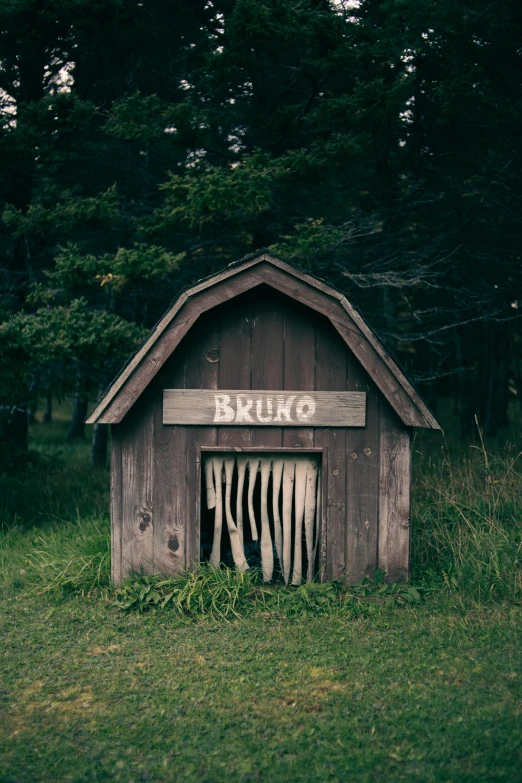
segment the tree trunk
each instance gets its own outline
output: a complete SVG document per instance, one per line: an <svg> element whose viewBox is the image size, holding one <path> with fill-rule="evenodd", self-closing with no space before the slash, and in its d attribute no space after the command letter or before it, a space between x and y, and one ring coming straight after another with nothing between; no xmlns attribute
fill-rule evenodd
<svg viewBox="0 0 522 783"><path fill-rule="evenodd" d="M52 394L48 393L45 398L45 405L43 417L43 423L52 423Z"/></svg>
<svg viewBox="0 0 522 783"><path fill-rule="evenodd" d="M507 425L508 421L507 408L508 404L509 384L508 335L505 324L490 324L485 326L484 342L485 348L484 366L485 374L481 386L483 394L481 412L485 435L492 436L496 434L499 428Z"/></svg>
<svg viewBox="0 0 522 783"><path fill-rule="evenodd" d="M30 400L27 409L28 426L34 424L36 417L36 413L38 401L38 392L40 380L40 373L36 370L32 375L29 394L30 394Z"/></svg>
<svg viewBox="0 0 522 783"><path fill-rule="evenodd" d="M93 430L90 457L90 466L98 468L105 468L107 461L107 452L109 429L109 425L98 423L94 425ZM102 399L104 392L106 388L108 379L106 374L102 374L99 387L98 396L98 402Z"/></svg>
<svg viewBox="0 0 522 783"><path fill-rule="evenodd" d="M0 407L0 442L2 445L0 452L0 469L14 467L27 457L28 451L28 423L27 406L25 404L17 406L4 406Z"/></svg>
<svg viewBox="0 0 522 783"><path fill-rule="evenodd" d="M93 430L92 442L90 456L90 466L97 468L105 468L107 461L107 450L109 429L109 425L98 423L94 425Z"/></svg>
<svg viewBox="0 0 522 783"><path fill-rule="evenodd" d="M472 374L471 369L464 366L464 356L467 356L464 343L464 335L458 334L456 341L456 355L458 371L458 409L460 420L460 430L462 438L469 439L474 434L474 412L472 382Z"/></svg>
<svg viewBox="0 0 522 783"><path fill-rule="evenodd" d="M79 438L83 438L85 434L85 419L87 415L88 403L87 379L85 373L80 369L77 374L77 378L76 391L74 397L74 405L72 418L68 433L69 439Z"/></svg>
<svg viewBox="0 0 522 783"><path fill-rule="evenodd" d="M88 403L88 399L86 394L82 392L76 392L74 399L74 403L72 419L68 432L68 438L72 439L77 438L83 438L85 434L85 420L87 413Z"/></svg>
<svg viewBox="0 0 522 783"><path fill-rule="evenodd" d="M520 360L516 348L515 337L511 328L510 327L508 332L509 336L509 345L511 364L513 376L514 389L519 404L522 409L522 372L520 366Z"/></svg>

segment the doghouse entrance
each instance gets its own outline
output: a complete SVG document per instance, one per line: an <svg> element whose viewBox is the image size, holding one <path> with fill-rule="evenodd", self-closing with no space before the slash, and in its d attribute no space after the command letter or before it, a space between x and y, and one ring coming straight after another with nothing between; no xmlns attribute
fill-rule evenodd
<svg viewBox="0 0 522 783"><path fill-rule="evenodd" d="M262 569L264 581L276 580L297 585L304 580L310 581L316 576L320 535L321 483L321 452L236 452L213 451L202 453L200 520L200 559L217 566L221 563L244 570L250 567Z"/></svg>

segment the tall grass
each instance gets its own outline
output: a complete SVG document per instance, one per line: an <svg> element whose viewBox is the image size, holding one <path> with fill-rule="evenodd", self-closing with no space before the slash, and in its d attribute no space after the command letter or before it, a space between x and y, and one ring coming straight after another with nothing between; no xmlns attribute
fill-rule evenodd
<svg viewBox="0 0 522 783"><path fill-rule="evenodd" d="M65 405L54 411L55 419L52 424L45 424L39 421L30 427L30 443L31 458L23 469L16 472L0 473L0 528L16 528L27 529L56 521L69 521L79 517L89 518L106 515L109 501L109 470L94 470L89 466L90 430L88 426L85 439L69 440L67 434L70 418L70 405Z"/></svg>
<svg viewBox="0 0 522 783"><path fill-rule="evenodd" d="M459 443L442 446L418 438L414 447L414 483L412 495L412 583L443 591L448 591L480 601L519 601L522 595L522 456L512 444L471 445ZM94 471L88 465L89 441L71 443L66 440L67 421L65 417L50 425L39 424L32 428L33 444L41 457L21 473L0 477L0 557L1 585L4 589L22 585L38 591L61 595L73 593L87 594L109 589L108 471ZM204 571L186 578L186 584L176 583L177 597L183 603L183 590L193 590L191 601L203 601L201 608L207 612L206 600L222 602L226 592L233 613L253 590L251 577L232 583L234 573L218 575ZM323 603L326 597L317 592L313 599ZM168 591L161 590L162 601Z"/></svg>
<svg viewBox="0 0 522 783"><path fill-rule="evenodd" d="M102 591L108 591L110 584L110 542L109 523L107 518L94 518L92 519L79 519L73 523L64 523L38 533L33 537L31 550L26 555L23 568L25 584L39 593L50 593L60 597L73 593L84 596Z"/></svg>
<svg viewBox="0 0 522 783"><path fill-rule="evenodd" d="M498 451L488 451L481 438L480 445L449 450L445 445L438 454L414 453L416 470L413 491L413 527L412 550L413 578L473 597L479 601L490 600L519 600L522 596L522 454L509 443Z"/></svg>

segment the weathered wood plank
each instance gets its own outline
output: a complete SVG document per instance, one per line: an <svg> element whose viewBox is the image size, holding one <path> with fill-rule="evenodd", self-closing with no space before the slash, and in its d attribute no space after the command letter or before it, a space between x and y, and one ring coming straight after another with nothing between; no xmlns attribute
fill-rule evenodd
<svg viewBox="0 0 522 783"><path fill-rule="evenodd" d="M164 332L182 320L186 321L186 313L174 323L174 321L185 303L191 298L198 301L198 295L227 281L231 283L236 293L221 289L219 293L202 301L203 307L196 306L196 311L203 312L239 292L238 286L234 286L234 278L238 276L245 277L245 273L250 268L257 265L269 255L263 252L259 256L249 260L238 266L229 268L181 293L175 302L163 316L131 360L117 376L104 396L89 416L87 423L92 424L98 422L102 423L101 415L105 415L109 424L119 413L119 409L110 407L113 400L154 346ZM256 286L258 281L248 280L245 290ZM228 294L223 298L222 294Z"/></svg>
<svg viewBox="0 0 522 783"><path fill-rule="evenodd" d="M119 392L96 420L94 414L86 421L90 422L95 420L101 423L116 423L120 422L136 401L141 393L148 385L183 338L195 323L197 316L188 314L180 320L174 323L162 334L151 348L149 353L137 364L136 357L132 360L133 369L128 380L123 383Z"/></svg>
<svg viewBox="0 0 522 783"><path fill-rule="evenodd" d="M254 426L297 427L365 427L366 394L359 392L322 392L244 390L165 389L163 396L163 423L205 426L226 426L230 424L249 427Z"/></svg>
<svg viewBox="0 0 522 783"><path fill-rule="evenodd" d="M162 394L164 386L183 386L185 382L186 366L186 347L184 342L176 350L154 380L155 394L154 428L155 432L154 475L154 561L156 572L179 573L185 568L189 557L188 542L191 521L186 508L187 482L187 448L186 429L182 427L164 427L162 417Z"/></svg>
<svg viewBox="0 0 522 783"><path fill-rule="evenodd" d="M282 259L269 252L265 251L262 257L258 260L266 262L288 274L296 277L305 283L316 289L325 293L329 296L340 301L344 298L344 294L331 287L331 286L319 279L310 275L303 270L286 262Z"/></svg>
<svg viewBox="0 0 522 783"><path fill-rule="evenodd" d="M270 447L270 451L267 447L261 446L249 446L247 451L262 456L270 456L274 458L281 454L286 455L291 453L295 453L295 449L291 447ZM238 447L223 447L219 446L217 450L224 453L228 453L245 454L244 450ZM323 451L322 447L318 447L314 446L303 449L303 452L309 453L313 455L320 455ZM203 454L216 451L216 447L212 446L202 446L201 450Z"/></svg>
<svg viewBox="0 0 522 783"><path fill-rule="evenodd" d="M191 294L190 300L191 305L201 314L222 305L224 311L227 315L232 312L230 305L224 306L230 300L242 295L259 287L261 281L246 271L231 278L211 286L206 290L195 295ZM241 306L239 300L234 306Z"/></svg>
<svg viewBox="0 0 522 783"><path fill-rule="evenodd" d="M186 291L187 296L192 296L216 284L216 282L221 282L247 270L254 272L256 268L266 262L286 273L294 276L313 287L328 294L339 301L345 296L322 281L309 275L305 272L287 263L280 258L265 250L261 250L257 255L235 265L231 265L218 274L200 282Z"/></svg>
<svg viewBox="0 0 522 783"><path fill-rule="evenodd" d="M387 581L392 582L409 577L410 528L411 458L410 432L404 428L395 413L386 406L382 406L380 432L380 486L378 564L387 575Z"/></svg>
<svg viewBox="0 0 522 783"><path fill-rule="evenodd" d="M153 532L153 466L154 444L154 401L153 388L149 387L123 422L121 429L122 440L121 451L122 475L122 533L121 537L122 557L122 577L133 571L149 573L154 571Z"/></svg>
<svg viewBox="0 0 522 783"><path fill-rule="evenodd" d="M205 389L217 389L220 357L220 319L209 313L203 316L191 335L187 346L188 358L186 379L185 383L187 387ZM200 463L199 447L212 447L217 445L217 427L185 427L187 442L187 494L186 505L190 528L190 549L188 549L188 564L200 561L200 533L201 503L207 502L201 498Z"/></svg>
<svg viewBox="0 0 522 783"><path fill-rule="evenodd" d="M179 312L188 298L187 294L183 292L176 301L163 316L156 326L152 329L148 337L139 348L126 366L125 365L114 380L104 396L93 410L87 419L85 423L93 424L99 421L101 423L101 416L106 413L112 401L137 367L143 360L163 333L174 321Z"/></svg>
<svg viewBox="0 0 522 783"><path fill-rule="evenodd" d="M377 566L377 550L379 503L379 391L354 357L350 357L348 372L348 388L364 392L367 396L367 420L365 429L347 431L347 487L346 492L347 514L346 559L346 579L351 584L367 576L371 576Z"/></svg>
<svg viewBox="0 0 522 783"><path fill-rule="evenodd" d="M344 295L340 301L343 307L352 320L355 328L358 328L371 344L379 356L387 366L391 373L395 376L406 393L407 397L403 400L405 406L409 403L417 407L418 411L424 420L424 427L436 429L441 429L440 425L408 380L400 368L386 350L378 337L370 328L356 309L351 305ZM401 419L403 419L402 415L397 411Z"/></svg>
<svg viewBox="0 0 522 783"><path fill-rule="evenodd" d="M251 276L283 293L293 301L299 302L303 305L332 319L336 319L345 326L353 326L352 321L340 303L341 295L332 297L332 293L337 294L332 288L327 294L323 283L320 287L310 283L311 278L303 275L298 271L289 266L288 271L276 266L270 261L265 261L249 271Z"/></svg>
<svg viewBox="0 0 522 783"><path fill-rule="evenodd" d="M407 426L426 427L426 422L423 416L411 400L397 378L383 361L373 346L365 336L336 322L332 321L332 323L354 354L393 408Z"/></svg>
<svg viewBox="0 0 522 783"><path fill-rule="evenodd" d="M252 388L262 390L283 389L283 360L284 306L281 297L272 293L268 288L264 287L259 292L262 298L258 301L253 311L252 328L252 359L251 364ZM252 445L257 446L281 446L283 441L283 433L281 428L273 427L253 427L252 432Z"/></svg>
<svg viewBox="0 0 522 783"><path fill-rule="evenodd" d="M118 377L100 404L89 418L87 422L113 423L121 421L124 416L144 389L153 378L201 314L228 300L259 286L259 281L245 273L232 280L226 280L219 288L212 288L187 300L185 295L184 305L176 312L176 318L166 325L162 332L154 331L156 338L153 342L147 340L145 345L149 348L144 352L145 346L136 354ZM119 386L117 394L112 394L112 388ZM167 313L162 321L168 317Z"/></svg>
<svg viewBox="0 0 522 783"><path fill-rule="evenodd" d="M314 391L316 382L315 371L315 325L316 315L307 308L291 301L286 299L284 314L284 356L283 379L285 391L289 389L300 391ZM294 427L285 427L283 434L283 446L305 447L314 446L314 429L310 426L303 425Z"/></svg>
<svg viewBox="0 0 522 783"><path fill-rule="evenodd" d="M323 506L323 517L324 523L321 528L322 540L319 545L321 556L322 579L343 579L345 571L346 511L346 428L332 428L315 430L315 444L324 448L322 479L325 502ZM345 391L347 382L347 353L345 345L326 318L316 318L316 387L318 391Z"/></svg>
<svg viewBox="0 0 522 783"><path fill-rule="evenodd" d="M122 578L122 556L121 543L122 521L122 476L121 443L121 429L120 425L111 425L111 479L110 502L111 530L111 578L114 584L118 584Z"/></svg>
<svg viewBox="0 0 522 783"><path fill-rule="evenodd" d="M233 307L221 308L221 322L219 376L218 382L220 395L222 389L237 390L251 390L251 328L252 324L251 299L247 297L242 300L236 300ZM235 420L230 423L237 426L230 426L227 422L225 417L219 425L218 434L218 445L223 446L232 446L245 447L251 445L251 423L247 420L238 427L239 422ZM215 401L213 405L214 412L216 408Z"/></svg>

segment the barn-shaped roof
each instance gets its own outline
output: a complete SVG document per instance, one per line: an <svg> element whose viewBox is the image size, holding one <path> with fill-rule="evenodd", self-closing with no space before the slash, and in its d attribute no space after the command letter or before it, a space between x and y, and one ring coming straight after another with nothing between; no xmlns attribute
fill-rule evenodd
<svg viewBox="0 0 522 783"><path fill-rule="evenodd" d="M218 305L260 285L267 285L327 317L392 407L406 426L440 429L439 424L375 334L341 292L284 261L269 251L262 250L185 290L172 305L116 378L88 418L87 423L119 423L194 324L200 315Z"/></svg>

